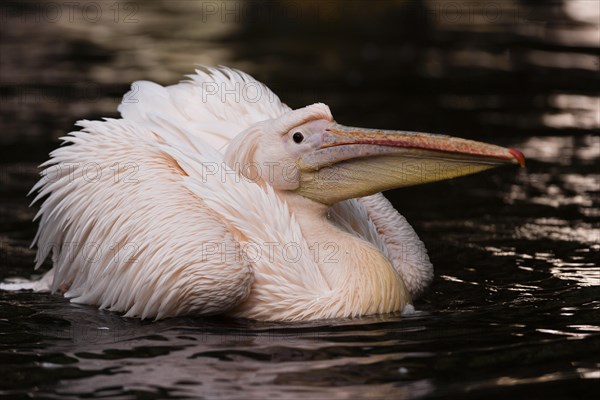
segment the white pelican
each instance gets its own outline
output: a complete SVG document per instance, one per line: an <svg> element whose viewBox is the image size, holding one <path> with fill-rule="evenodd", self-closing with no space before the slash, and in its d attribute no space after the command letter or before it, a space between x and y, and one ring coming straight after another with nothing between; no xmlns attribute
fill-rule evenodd
<svg viewBox="0 0 600 400"><path fill-rule="evenodd" d="M224 314L261 320L304 320L348 317L402 311L430 282L434 273L425 248L409 224L379 192L388 189L460 176L504 164L524 164L523 156L517 150L441 135L344 127L335 122L326 104L315 104L293 111L266 87L241 71L221 67L198 70L186 81L166 87L147 81L135 82L119 107L122 118L77 122L82 129L62 138L65 145L52 152L33 191L40 191L34 201L44 199L38 214L36 269L51 252L53 268L44 279L50 291L62 293L73 302L94 305L133 317L157 319L182 315Z"/></svg>

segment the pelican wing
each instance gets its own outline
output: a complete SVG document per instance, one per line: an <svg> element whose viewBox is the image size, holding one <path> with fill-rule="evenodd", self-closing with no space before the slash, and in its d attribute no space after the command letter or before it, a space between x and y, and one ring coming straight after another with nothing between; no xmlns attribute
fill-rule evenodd
<svg viewBox="0 0 600 400"><path fill-rule="evenodd" d="M127 316L152 317L158 318L191 313L209 314L222 312L236 305L248 295L253 277L251 266L239 256L239 246L225 223L185 187L183 179L185 174L177 161L165 151L166 139L161 134L125 120L81 121L82 130L64 138L70 144L55 151L43 174L37 199L47 197L39 210L40 226L35 241L38 247L37 265L51 252L54 269L53 291L68 289L64 295L76 303L95 304L102 308L125 312Z"/></svg>
<svg viewBox="0 0 600 400"><path fill-rule="evenodd" d="M189 81L167 87L148 82L135 82L119 108L123 118L77 122L82 129L62 138L65 145L53 152L33 190L39 192L34 202L45 199L35 219L41 220L34 243L38 248L36 267L51 253L54 266L52 290L66 291L65 296L78 303L96 304L103 308L126 312L127 316L159 317L193 313L209 314L227 311L247 297L253 278L252 264L241 257L239 243L232 232L230 224L211 209L186 186L185 179L202 179L200 172L189 167L222 162L225 148L230 139L256 122L275 117L289 109L263 85L243 73L226 68L199 70ZM267 102L253 102L254 98L232 95L232 90L244 90L249 93L250 87L261 91ZM219 90L229 91L229 95L221 98Z"/></svg>

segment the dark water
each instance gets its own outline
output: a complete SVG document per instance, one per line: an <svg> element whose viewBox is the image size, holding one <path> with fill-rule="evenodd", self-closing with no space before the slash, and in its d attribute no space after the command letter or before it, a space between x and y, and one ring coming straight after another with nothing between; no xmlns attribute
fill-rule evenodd
<svg viewBox="0 0 600 400"><path fill-rule="evenodd" d="M340 398L596 398L600 393L600 239L599 220L600 98L598 1L561 2L506 1L486 2L385 1L365 3L355 2L82 2L76 7L57 2L1 3L0 52L1 133L0 138L0 278L32 275L34 250L28 248L36 230L25 194L36 180L37 166L77 119L115 116L116 105L132 80L149 79L164 83L175 83L197 63L231 65L248 71L267 83L293 108L321 100L330 105L337 121L351 125L443 132L518 148L528 157L527 169L506 168L456 180L389 192L388 196L411 222L428 248L437 275L428 292L415 303L418 313L410 317L382 316L351 320L293 324L276 324L216 318L181 318L155 322L131 320L87 306L72 305L58 296L0 292L0 394L7 398L30 397L59 398Z"/></svg>

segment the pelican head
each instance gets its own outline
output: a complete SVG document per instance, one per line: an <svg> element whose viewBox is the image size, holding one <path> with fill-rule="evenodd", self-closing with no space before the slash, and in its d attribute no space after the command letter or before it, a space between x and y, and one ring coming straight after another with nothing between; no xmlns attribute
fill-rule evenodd
<svg viewBox="0 0 600 400"><path fill-rule="evenodd" d="M250 178L267 182L276 190L294 193L323 204L330 205L347 199L362 197L390 189L431 182L467 175L505 164L515 164L524 165L524 157L520 151L490 144L443 135L426 133L347 127L335 122L327 106L323 104L314 104L297 110L290 111L279 118L258 123L236 137L229 145L225 159L230 166L236 166L240 172Z"/></svg>

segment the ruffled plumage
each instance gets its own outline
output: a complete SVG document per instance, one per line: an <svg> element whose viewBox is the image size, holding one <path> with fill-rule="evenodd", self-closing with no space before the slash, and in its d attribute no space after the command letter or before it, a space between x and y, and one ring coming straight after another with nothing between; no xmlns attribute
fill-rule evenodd
<svg viewBox="0 0 600 400"><path fill-rule="evenodd" d="M222 67L197 70L190 80L166 87L147 81L135 82L119 107L122 118L77 122L80 129L62 138L63 144L42 167L41 179L31 191L37 193L34 203L44 200L36 217L40 226L33 243L38 247L36 267L51 253L53 266L51 290L62 292L74 302L95 305L133 317L158 318L187 314L211 314L228 312L249 318L294 320L358 315L361 305L352 302L374 302L371 298L342 301L311 254L311 248L295 215L281 196L269 186L246 179L223 179L237 175L226 163L227 159L242 160L252 152L251 140L237 136L264 120L277 120L272 129L284 131L311 118L332 119L329 108L319 103L294 112L265 86L242 72ZM432 269L423 245L405 219L399 215L382 194L340 202L332 208L332 221L351 237L360 239L387 258L411 294L417 294L432 278ZM362 305L365 310L387 311L382 302L393 302L400 310L411 298L407 296L380 299L381 303ZM300 258L292 263L285 257L283 244L294 243L300 250ZM262 253L258 259L249 259L248 249ZM216 174L207 166L218 166L222 173ZM282 244L272 250L270 243Z"/></svg>

